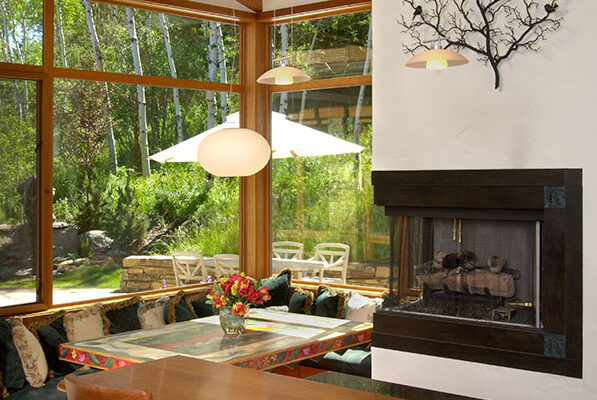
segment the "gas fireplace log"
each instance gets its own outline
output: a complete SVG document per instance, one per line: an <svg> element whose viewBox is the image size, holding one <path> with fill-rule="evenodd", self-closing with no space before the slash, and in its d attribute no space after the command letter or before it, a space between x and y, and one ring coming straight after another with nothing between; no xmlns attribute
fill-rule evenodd
<svg viewBox="0 0 597 400"><path fill-rule="evenodd" d="M493 273L488 270L476 270L468 272L456 270L445 270L434 273L417 275L416 278L419 286L423 287L425 283L431 290L444 290L445 288L455 292L485 295L487 290L492 296L508 298L513 297L516 293L515 283L513 275L508 273Z"/></svg>

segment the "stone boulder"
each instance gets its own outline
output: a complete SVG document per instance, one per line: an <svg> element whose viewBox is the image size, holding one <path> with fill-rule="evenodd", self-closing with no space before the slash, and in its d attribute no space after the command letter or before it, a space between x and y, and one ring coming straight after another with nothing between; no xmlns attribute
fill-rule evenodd
<svg viewBox="0 0 597 400"><path fill-rule="evenodd" d="M113 240L107 236L105 232L100 230L91 230L80 235L80 241L81 247L88 246L88 251L95 254L99 254L103 255L107 253L111 248ZM81 250L84 252L84 249Z"/></svg>
<svg viewBox="0 0 597 400"><path fill-rule="evenodd" d="M80 240L77 228L64 222L57 222L53 224L53 254L54 258L59 257L65 257L71 254L79 252Z"/></svg>

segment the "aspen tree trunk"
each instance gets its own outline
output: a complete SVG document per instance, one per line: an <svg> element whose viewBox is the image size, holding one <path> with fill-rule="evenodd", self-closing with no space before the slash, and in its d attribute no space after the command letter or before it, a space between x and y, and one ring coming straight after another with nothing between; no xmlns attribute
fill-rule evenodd
<svg viewBox="0 0 597 400"><path fill-rule="evenodd" d="M354 121L353 132L354 141L357 145L359 142L359 135L360 115L366 86L361 84L355 112L355 119ZM371 45L372 24L370 22L369 27L367 41L367 46L365 62L363 68L363 75L369 75L369 65ZM360 191L362 188L362 170L361 155L360 153L357 154L358 168L358 187Z"/></svg>
<svg viewBox="0 0 597 400"><path fill-rule="evenodd" d="M3 45L2 47L4 55L4 59L11 64L13 61L12 50L10 45L8 19L7 12L5 6L4 1L0 1L0 8L2 12L3 20L3 25L4 29L2 37ZM15 100L18 114L21 120L25 118L23 105L17 82L16 80L11 80L13 88L15 95Z"/></svg>
<svg viewBox="0 0 597 400"><path fill-rule="evenodd" d="M25 59L26 50L28 41L27 22L25 18L21 21L17 21L16 14L13 9L11 14L13 26L11 33L17 60L22 64L26 64ZM23 110L23 119L25 119L28 113L29 107L29 100L27 82L22 80L23 86L23 100L22 104ZM20 22L23 37L22 50L19 41L18 41L15 33L17 29L17 24Z"/></svg>
<svg viewBox="0 0 597 400"><path fill-rule="evenodd" d="M106 128L106 134L109 153L111 172L116 175L118 165L115 140L112 121L110 113L111 105L108 84L104 83L105 97L103 100L103 111L107 121ZM95 26L92 4L87 0L82 1L86 11L86 19L91 43L95 58L98 71L104 71L104 63Z"/></svg>
<svg viewBox="0 0 597 400"><path fill-rule="evenodd" d="M139 126L139 137L141 157L141 161L142 173L144 177L149 177L150 173L147 131L146 105L145 90L143 85L137 85L138 112ZM133 59L135 71L136 75L143 75L135 24L134 15L134 11L130 8L126 8L126 12Z"/></svg>
<svg viewBox="0 0 597 400"><path fill-rule="evenodd" d="M208 80L211 82L215 82L217 78L217 22L209 21L209 33L208 56ZM214 91L207 91L206 96L208 109L207 122L207 128L209 129L216 126L216 98Z"/></svg>
<svg viewBox="0 0 597 400"><path fill-rule="evenodd" d="M66 56L65 46L65 42L63 28L61 14L61 0L56 0L55 7L56 5L56 21L58 33L58 37L60 46L60 52L62 64L62 67L67 68L68 66Z"/></svg>
<svg viewBox="0 0 597 400"><path fill-rule="evenodd" d="M164 13L158 13L159 21L162 29L167 55L171 76L173 78L177 78L177 73L172 53L171 45L168 27ZM177 142L182 142L184 139L183 133L182 116L180 105L179 96L179 88L173 88L173 99L175 110L175 114L177 126Z"/></svg>
<svg viewBox="0 0 597 400"><path fill-rule="evenodd" d="M309 71L311 55L315 44L319 29L321 23L321 19L318 19L315 32L311 42L309 51L307 55L306 68L308 73ZM306 102L307 91L302 91L301 104L299 115L299 124L301 124L303 120L304 114L304 110Z"/></svg>
<svg viewBox="0 0 597 400"><path fill-rule="evenodd" d="M281 57L283 58L287 57L288 53L288 24L280 24L281 36ZM285 114L288 106L288 92L282 92L280 95L279 113Z"/></svg>
<svg viewBox="0 0 597 400"><path fill-rule="evenodd" d="M221 83L227 83L226 57L223 38L221 23L217 23L217 53L219 69ZM226 121L227 116L229 111L228 108L228 92L220 92L220 105L222 117L222 121Z"/></svg>

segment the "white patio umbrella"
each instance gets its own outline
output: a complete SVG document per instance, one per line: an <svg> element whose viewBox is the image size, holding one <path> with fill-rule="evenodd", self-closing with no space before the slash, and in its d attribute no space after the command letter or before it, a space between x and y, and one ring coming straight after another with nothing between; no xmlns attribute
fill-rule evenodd
<svg viewBox="0 0 597 400"><path fill-rule="evenodd" d="M272 158L308 157L352 153L359 153L365 148L358 145L306 126L288 120L284 114L272 112ZM197 162L197 150L202 140L210 134L219 130L239 127L239 113L237 112L229 115L224 123L155 154L151 155L149 159L160 163L171 162Z"/></svg>

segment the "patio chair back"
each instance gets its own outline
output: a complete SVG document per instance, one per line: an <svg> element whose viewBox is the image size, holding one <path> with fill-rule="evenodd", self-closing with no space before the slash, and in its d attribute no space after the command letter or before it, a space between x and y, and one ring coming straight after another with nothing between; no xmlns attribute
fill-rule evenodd
<svg viewBox="0 0 597 400"><path fill-rule="evenodd" d="M216 277L227 274L239 273L239 255L233 254L217 254L213 256L215 268Z"/></svg>
<svg viewBox="0 0 597 400"><path fill-rule="evenodd" d="M324 271L341 271L342 284L346 284L347 269L350 250L350 246L342 243L321 243L316 245L315 254L312 259L316 260L323 261L324 265L319 272L319 279L321 283L323 280Z"/></svg>
<svg viewBox="0 0 597 400"><path fill-rule="evenodd" d="M203 257L201 254L192 252L172 252L172 258L173 268L177 286L192 282L206 281L206 269L204 263Z"/></svg>
<svg viewBox="0 0 597 400"><path fill-rule="evenodd" d="M279 241L272 243L272 251L273 257L277 258L290 259L303 259L304 245L301 243L290 241Z"/></svg>
<svg viewBox="0 0 597 400"><path fill-rule="evenodd" d="M99 385L86 382L80 377L73 374L69 374L65 378L66 391L68 400L111 400L115 399L126 400L152 400L152 396L151 393L144 390L134 389L125 389L108 386Z"/></svg>

